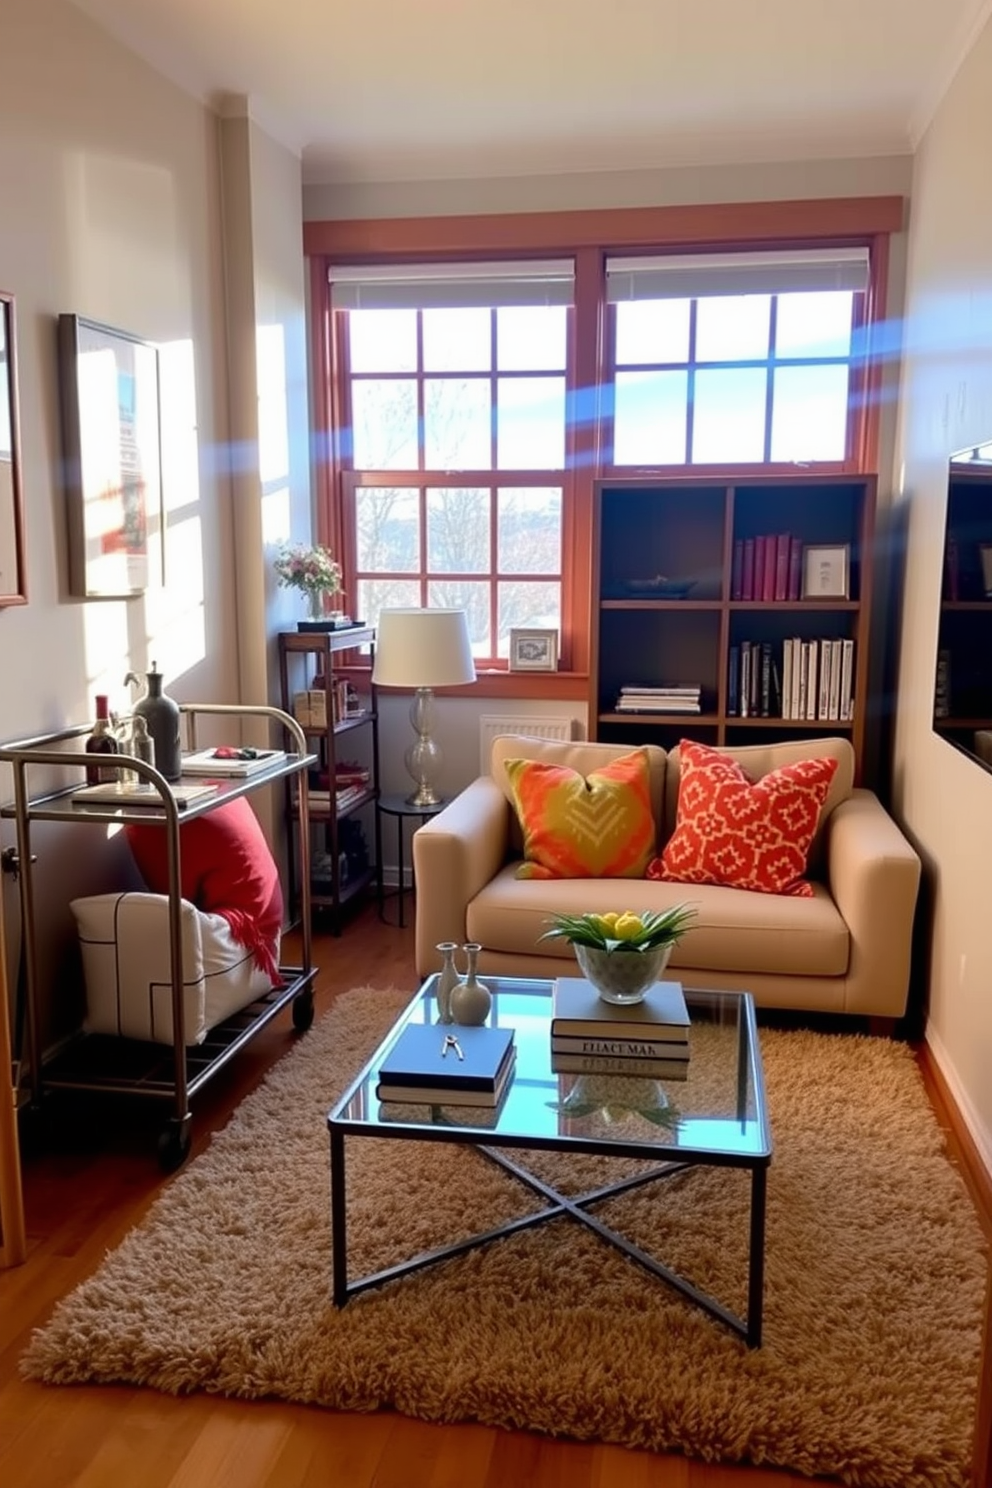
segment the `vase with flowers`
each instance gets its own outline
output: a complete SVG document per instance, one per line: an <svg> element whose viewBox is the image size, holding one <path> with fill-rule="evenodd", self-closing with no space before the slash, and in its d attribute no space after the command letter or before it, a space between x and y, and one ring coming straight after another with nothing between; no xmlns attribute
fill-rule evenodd
<svg viewBox="0 0 992 1488"><path fill-rule="evenodd" d="M675 945L690 927L698 911L688 904L678 904L661 911L589 913L577 915L563 913L552 916L551 927L540 939L562 938L571 943L581 972L593 985L602 999L613 1004L630 1004L642 1001L651 986L660 979Z"/></svg>
<svg viewBox="0 0 992 1488"><path fill-rule="evenodd" d="M279 585L300 591L308 602L308 622L301 622L301 628L317 627L329 622L325 616L325 602L328 597L342 593L342 569L328 548L318 545L291 544L283 548L273 562Z"/></svg>

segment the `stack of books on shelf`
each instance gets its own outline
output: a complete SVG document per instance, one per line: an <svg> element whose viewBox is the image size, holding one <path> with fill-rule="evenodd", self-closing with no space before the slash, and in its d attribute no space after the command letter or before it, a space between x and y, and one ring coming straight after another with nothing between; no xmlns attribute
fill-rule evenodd
<svg viewBox="0 0 992 1488"><path fill-rule="evenodd" d="M376 1096L381 1102L419 1105L459 1105L495 1109L501 1103L510 1081L516 1057L513 1028L431 1024L409 1024L404 1028L380 1065Z"/></svg>
<svg viewBox="0 0 992 1488"><path fill-rule="evenodd" d="M798 537L787 532L736 539L733 546L731 580L731 600L771 602L794 601L800 599L803 544Z"/></svg>
<svg viewBox="0 0 992 1488"><path fill-rule="evenodd" d="M729 648L727 715L743 717L780 717L787 720L846 721L853 719L855 643L853 639L787 637L780 644L743 640Z"/></svg>
<svg viewBox="0 0 992 1488"><path fill-rule="evenodd" d="M645 712L697 714L701 711L701 689L700 685L644 686L630 684L621 687L615 706L616 712Z"/></svg>
<svg viewBox="0 0 992 1488"><path fill-rule="evenodd" d="M371 780L371 770L357 763L341 761L335 765L335 780L334 803L337 811L342 811L353 805L367 794ZM328 771L322 770L310 776L309 800L311 807L327 809L332 805Z"/></svg>
<svg viewBox="0 0 992 1488"><path fill-rule="evenodd" d="M605 1002L587 979L560 976L554 983L551 1031L551 1064L555 1073L611 1073L669 1079L687 1079L690 1053L689 1020L681 983L668 981L655 983L640 1004L616 1005Z"/></svg>

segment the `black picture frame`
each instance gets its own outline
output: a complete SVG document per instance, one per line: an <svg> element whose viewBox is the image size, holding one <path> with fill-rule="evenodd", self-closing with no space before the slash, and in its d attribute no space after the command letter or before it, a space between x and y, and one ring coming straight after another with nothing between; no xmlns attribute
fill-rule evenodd
<svg viewBox="0 0 992 1488"><path fill-rule="evenodd" d="M18 395L15 300L13 294L0 290L0 608L27 603L25 533Z"/></svg>
<svg viewBox="0 0 992 1488"><path fill-rule="evenodd" d="M153 539L161 537L162 503L159 362L157 345L137 336L73 314L61 314L58 323L63 452L62 481L67 509L70 593L79 598L124 598L142 594L149 585Z"/></svg>

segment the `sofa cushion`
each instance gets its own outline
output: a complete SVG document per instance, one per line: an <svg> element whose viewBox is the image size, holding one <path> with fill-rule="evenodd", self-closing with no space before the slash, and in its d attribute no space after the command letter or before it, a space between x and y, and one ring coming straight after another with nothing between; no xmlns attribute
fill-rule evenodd
<svg viewBox="0 0 992 1488"><path fill-rule="evenodd" d="M660 858L649 864L647 877L684 883L718 885L770 894L812 897L812 886L802 877L822 806L838 764L834 759L803 759L771 771L754 783L735 760L709 746L692 741L681 741L681 778L675 829Z"/></svg>
<svg viewBox="0 0 992 1488"><path fill-rule="evenodd" d="M631 744L615 745L602 743L556 741L521 735L501 735L494 740L491 751L490 767L492 776L508 802L514 806L513 792L506 769L506 760L522 758L566 766L584 776L613 760L630 753ZM666 752L657 745L640 746L648 761L651 808L656 824L661 824L663 818L666 774ZM510 846L515 855L521 855L523 839L521 827L514 811L510 825Z"/></svg>
<svg viewBox="0 0 992 1488"><path fill-rule="evenodd" d="M516 871L521 878L642 877L656 847L656 821L651 809L649 764L645 750L634 750L607 762L585 775L563 764L521 758L504 761L522 831L525 860Z"/></svg>
<svg viewBox="0 0 992 1488"><path fill-rule="evenodd" d="M810 758L836 760L837 767L822 807L807 862L808 876L822 879L825 871L825 824L836 806L849 798L853 790L855 757L851 741L842 737L828 737L821 739L802 739L769 744L720 748L720 753L737 762L752 781L757 781L773 770ZM662 845L671 836L676 822L681 773L681 749L677 746L667 755L664 809L661 834Z"/></svg>
<svg viewBox="0 0 992 1488"><path fill-rule="evenodd" d="M517 880L515 863L508 864L468 903L466 918L466 936L484 945L490 954L553 957L562 961L562 974L576 974L572 946L558 940L538 941L547 930L552 913L661 910L684 901L698 907L698 919L673 949L669 972L683 968L739 974L744 988L750 973L802 977L840 977L847 973L850 954L850 932L826 889L815 884L812 898L783 897L714 886L695 886L689 891L682 885L641 879L555 880L538 883Z"/></svg>

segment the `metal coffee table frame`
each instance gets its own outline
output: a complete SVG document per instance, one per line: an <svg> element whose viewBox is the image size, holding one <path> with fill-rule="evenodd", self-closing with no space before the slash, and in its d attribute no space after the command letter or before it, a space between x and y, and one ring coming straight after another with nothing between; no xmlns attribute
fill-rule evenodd
<svg viewBox="0 0 992 1488"><path fill-rule="evenodd" d="M750 1348L760 1347L762 1338L767 1170L772 1154L753 1001L749 993L712 993L685 989L690 1009L701 999L734 999L739 1009L738 1084L741 1100L751 1088L756 1108L751 1117L760 1135L754 1151L744 1153L717 1149L686 1152L642 1172L576 1196L564 1195L508 1156L507 1149L542 1150L650 1160L658 1158L658 1142L548 1136L447 1123L441 1107L429 1107L423 1122L375 1122L352 1106L362 1107L386 1049L431 991L436 978L431 977L401 1015L363 1070L327 1116L330 1141L333 1301L338 1308L363 1291L465 1253L474 1248L565 1215L577 1221L743 1338ZM468 1145L548 1201L545 1208L424 1253L360 1278L349 1281L347 1258L346 1137L351 1136ZM745 1168L751 1175L748 1251L747 1313L744 1319L587 1211L596 1203L650 1183L670 1178L696 1166ZM492 988L518 992L547 990L550 1023L550 983L486 978Z"/></svg>

